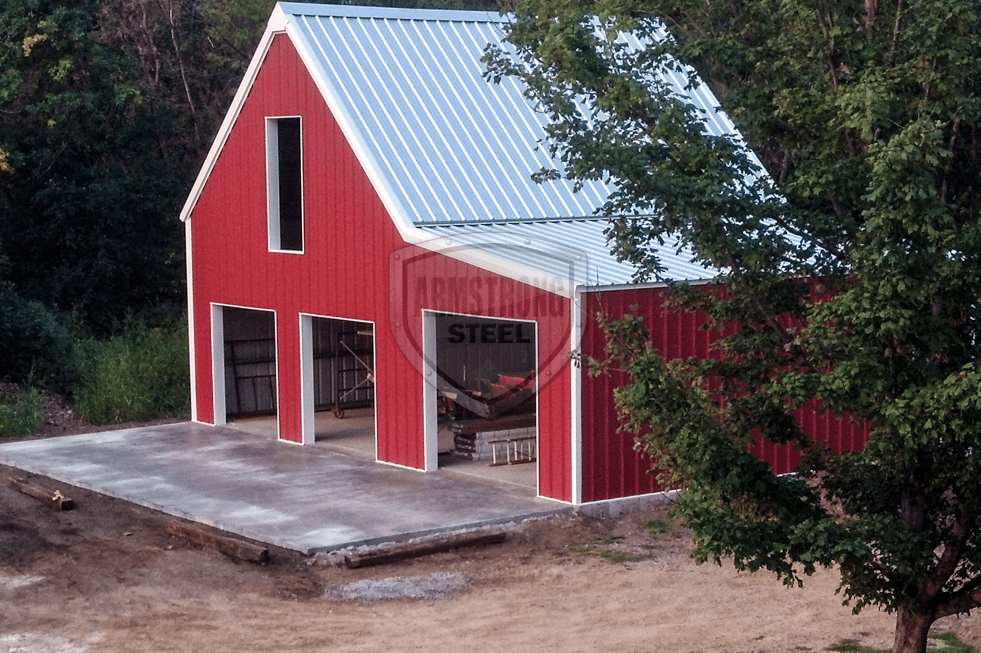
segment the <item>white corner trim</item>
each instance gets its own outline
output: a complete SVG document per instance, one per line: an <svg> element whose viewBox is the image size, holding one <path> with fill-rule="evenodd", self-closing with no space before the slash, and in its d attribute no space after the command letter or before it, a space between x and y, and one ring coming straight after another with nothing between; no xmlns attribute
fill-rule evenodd
<svg viewBox="0 0 981 653"><path fill-rule="evenodd" d="M192 225L189 221L184 223L185 237L186 281L187 309L188 345L189 353L189 369L191 421L198 422L197 385L195 322L194 303L194 296L192 242Z"/></svg>
<svg viewBox="0 0 981 653"><path fill-rule="evenodd" d="M223 308L221 304L211 303L209 307L211 319L210 340L212 373L213 409L214 413L212 422L216 426L227 424L224 348L224 329Z"/></svg>
<svg viewBox="0 0 981 653"><path fill-rule="evenodd" d="M301 390L301 444L308 445L315 443L315 411L313 327L312 316L304 313L299 313L300 384Z"/></svg>
<svg viewBox="0 0 981 653"><path fill-rule="evenodd" d="M574 360L569 362L569 370L571 381L571 444L572 504L577 506L582 503L583 467L582 444L582 378L583 372L581 360ZM583 316L582 291L577 289L575 296L571 301L570 350L574 352L581 352L581 345L584 323Z"/></svg>
<svg viewBox="0 0 981 653"><path fill-rule="evenodd" d="M423 373L421 373L424 428L424 471L433 472L438 470L438 435L437 402L438 396L435 367L437 352L436 329L436 312L424 309L421 316L422 324L422 341Z"/></svg>

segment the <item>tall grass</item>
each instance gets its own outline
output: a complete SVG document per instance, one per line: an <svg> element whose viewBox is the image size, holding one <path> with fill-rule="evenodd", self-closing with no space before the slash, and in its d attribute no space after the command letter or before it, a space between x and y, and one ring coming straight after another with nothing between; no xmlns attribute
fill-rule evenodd
<svg viewBox="0 0 981 653"><path fill-rule="evenodd" d="M186 321L180 320L163 326L151 328L140 322L133 322L119 335L108 340L86 339L75 341L73 361L77 379L73 391L76 412L91 423L102 424L149 420L162 417L185 417L190 413L188 349Z"/></svg>
<svg viewBox="0 0 981 653"><path fill-rule="evenodd" d="M0 438L29 436L36 434L44 417L44 409L47 397L40 390L30 387L21 388L12 384L0 384Z"/></svg>

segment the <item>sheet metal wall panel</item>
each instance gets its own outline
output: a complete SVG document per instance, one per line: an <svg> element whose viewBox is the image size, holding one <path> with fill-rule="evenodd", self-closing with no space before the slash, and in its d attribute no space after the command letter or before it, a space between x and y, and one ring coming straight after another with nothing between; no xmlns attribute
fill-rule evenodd
<svg viewBox="0 0 981 653"><path fill-rule="evenodd" d="M620 432L612 391L627 381L626 374L614 373L591 377L582 369L582 501L587 502L653 492L659 489L653 474L648 473L653 465L650 458L635 451L633 434ZM581 347L584 354L602 359L607 339L595 320L598 313L617 318L636 308L647 322L655 344L675 356L683 351L682 346L690 346L692 340L662 308L661 289L629 289L605 292L592 292L584 295L586 318Z"/></svg>
<svg viewBox="0 0 981 653"><path fill-rule="evenodd" d="M624 374L613 374L592 378L582 372L583 501L593 501L653 491L660 489L646 471L651 469L651 460L633 451L633 435L618 432L619 424L613 399L613 390L628 380ZM605 350L605 337L594 318L599 311L614 318L630 313L642 316L647 322L653 343L667 358L712 356L711 343L719 332L700 328L707 319L698 313L676 313L663 308L664 288L646 288L592 292L585 295L587 318L582 345L583 354L602 357ZM796 411L796 416L805 431L815 440L825 442L834 451L860 450L867 440L867 429L846 419L838 419L813 402ZM777 474L794 471L800 460L799 454L789 446L758 444L749 450L769 463Z"/></svg>
<svg viewBox="0 0 981 653"><path fill-rule="evenodd" d="M301 439L299 317L300 312L371 322L375 325L378 459L420 469L424 467L422 386L418 358L398 345L391 306L394 299L389 287L393 252L405 252L419 259L418 275L433 279L461 278L488 288L501 286L501 278L463 263L414 247L407 247L400 236L287 37L277 35L191 217L194 268L196 384L199 420L213 422L210 334L211 303L275 310L277 318L280 438L293 441ZM303 124L305 254L268 252L265 179L265 117L300 114ZM571 501L570 379L568 365L558 370L540 387L539 472L540 495ZM560 315L538 315L539 346L549 352L569 350L569 300L516 282L510 282L530 306L566 306ZM522 317L520 302L482 301L481 314L497 317ZM426 303L411 306L412 324L421 328L421 309L449 310L449 298L426 297Z"/></svg>

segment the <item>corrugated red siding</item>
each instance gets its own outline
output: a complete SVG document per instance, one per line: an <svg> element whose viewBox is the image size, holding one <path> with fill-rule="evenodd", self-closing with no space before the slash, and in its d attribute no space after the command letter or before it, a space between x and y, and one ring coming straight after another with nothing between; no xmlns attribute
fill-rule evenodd
<svg viewBox="0 0 981 653"><path fill-rule="evenodd" d="M627 381L626 374L614 373L591 378L584 370L582 380L582 440L583 444L582 501L587 502L634 495L657 491L659 487L652 472L652 459L634 450L633 434L620 432L612 391ZM699 328L705 319L697 314L682 314L666 311L663 307L663 288L639 288L587 293L585 297L586 319L582 342L582 353L602 358L606 343L605 335L596 322L597 313L601 313L615 319L629 313L642 316L649 327L653 343L666 357L709 356L710 333Z"/></svg>
<svg viewBox="0 0 981 653"><path fill-rule="evenodd" d="M415 468L424 468L423 388L418 357L398 344L400 315L409 316L409 326L422 327L421 309L454 310L448 299L428 294L418 301L393 296L390 284L395 254L413 257L415 275L446 279L465 279L486 289L502 287L502 278L446 257L432 255L417 247L407 248L286 35L276 37L191 217L197 416L201 422L214 423L210 305L217 304L275 310L277 327L280 438L299 442L301 431L299 313L374 322L376 357L376 404L379 460ZM267 248L265 117L302 116L304 182L304 254L272 253ZM539 399L539 494L566 501L572 500L570 374L567 364L541 379ZM513 293L534 306L551 306L554 310L536 316L540 357L558 349L569 349L569 300L516 282ZM495 317L530 318L522 301L493 300L485 291L460 311Z"/></svg>
<svg viewBox="0 0 981 653"><path fill-rule="evenodd" d="M612 396L613 390L627 380L623 374L610 374L592 378L582 373L583 501L594 501L655 491L659 489L654 477L647 473L653 461L633 450L633 435L618 432L619 425ZM603 332L596 324L595 317L599 311L614 319L629 313L642 316L650 329L652 342L667 358L711 356L711 340L716 332L699 328L707 322L705 316L697 313L676 313L663 308L664 289L648 287L587 293L585 297L587 319L582 342L582 352L588 355L603 357L606 341ZM828 442L829 446L838 451L855 450L865 446L867 431L846 420L839 420L813 403L796 412L805 431L817 440ZM800 458L791 447L765 444L751 450L770 463L776 473L785 473L794 470Z"/></svg>

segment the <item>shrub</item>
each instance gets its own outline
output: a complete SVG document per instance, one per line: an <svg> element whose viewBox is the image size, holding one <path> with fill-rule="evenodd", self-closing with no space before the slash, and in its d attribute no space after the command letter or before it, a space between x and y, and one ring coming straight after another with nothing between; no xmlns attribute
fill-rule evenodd
<svg viewBox="0 0 981 653"><path fill-rule="evenodd" d="M40 390L31 387L21 388L12 384L0 384L0 438L36 435L44 416L46 397Z"/></svg>
<svg viewBox="0 0 981 653"><path fill-rule="evenodd" d="M70 383L70 371L66 363L71 347L71 339L68 329L58 317L39 302L26 300L9 290L0 290L0 379L18 384L35 383L61 390Z"/></svg>
<svg viewBox="0 0 981 653"><path fill-rule="evenodd" d="M180 320L152 328L141 322L131 322L121 334L107 340L85 339L76 341L73 356L77 377L73 392L77 414L95 424L118 423L128 421L143 421L161 417L184 417L189 414L190 388L186 320Z"/></svg>

